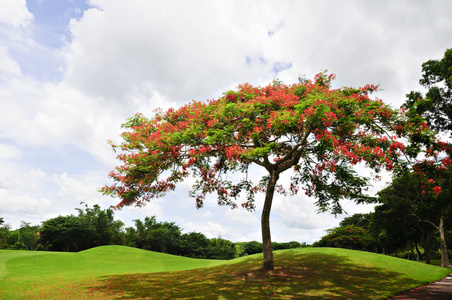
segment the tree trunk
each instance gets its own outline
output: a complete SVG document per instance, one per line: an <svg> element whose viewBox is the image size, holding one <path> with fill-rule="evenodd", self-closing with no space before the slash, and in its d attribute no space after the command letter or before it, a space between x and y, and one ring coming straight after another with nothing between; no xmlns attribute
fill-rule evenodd
<svg viewBox="0 0 452 300"><path fill-rule="evenodd" d="M420 251L417 243L414 243L415 248L416 252L416 258L417 262L420 262L421 258L421 253Z"/></svg>
<svg viewBox="0 0 452 300"><path fill-rule="evenodd" d="M426 264L430 264L431 256L432 240L434 232L433 230L428 230L424 228L424 230L422 230L422 245L424 249L425 261Z"/></svg>
<svg viewBox="0 0 452 300"><path fill-rule="evenodd" d="M275 172L270 172L270 179L267 188L264 205L261 217L262 245L263 243L263 254L264 258L263 267L264 270L274 270L272 246L270 227L270 215L273 197L276 183L279 178L279 174Z"/></svg>
<svg viewBox="0 0 452 300"><path fill-rule="evenodd" d="M452 266L449 261L448 255L446 242L445 239L444 218L444 214L442 214L440 218L440 221L438 229L440 233L440 247L441 251L442 261L440 266L443 267L452 268Z"/></svg>

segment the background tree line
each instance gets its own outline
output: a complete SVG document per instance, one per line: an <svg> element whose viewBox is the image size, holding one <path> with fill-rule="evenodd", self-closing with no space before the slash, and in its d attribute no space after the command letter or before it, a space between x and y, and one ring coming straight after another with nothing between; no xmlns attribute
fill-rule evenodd
<svg viewBox="0 0 452 300"><path fill-rule="evenodd" d="M86 205L84 209L77 208L77 215L60 216L45 221L39 226L33 226L23 221L19 229L14 230L0 218L0 249L33 250L42 250L76 252L103 245L122 245L171 254L195 258L214 259L230 259L262 252L262 243L255 241L234 243L220 237L208 239L204 234L197 232L182 233L182 228L173 222L158 222L154 216L147 217L143 220L134 220L134 227L125 227L124 223L114 219L114 210L110 208L102 210L99 205L95 205L91 208ZM284 249L295 248L308 245L293 241L288 243L273 243L274 249Z"/></svg>

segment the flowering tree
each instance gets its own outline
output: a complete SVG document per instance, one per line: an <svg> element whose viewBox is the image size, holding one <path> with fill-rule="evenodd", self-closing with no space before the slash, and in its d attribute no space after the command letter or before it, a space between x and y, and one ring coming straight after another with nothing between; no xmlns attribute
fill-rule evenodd
<svg viewBox="0 0 452 300"><path fill-rule="evenodd" d="M150 119L138 113L124 124L123 142L112 147L121 151L117 158L123 163L108 175L116 182L101 189L104 194L120 198L118 208L129 205L141 206L151 199L163 196L168 192L175 189L176 184L191 176L198 178L190 193L196 200L196 207L201 208L207 194L216 192L219 205L228 205L235 209L238 201L248 210L255 210L255 195L259 192L265 193L261 222L264 258L263 269L274 269L269 220L274 192L296 194L302 187L308 196L315 197L320 211L343 212L339 200L347 198L359 203L369 201L370 197L365 194L368 179L356 173L352 168L361 162L375 171L401 169L425 147L436 147L432 142L434 136L423 119L418 116L408 117L384 104L381 100L372 99L368 96L378 88L368 84L361 88L348 88L332 89L330 84L335 76L319 73L313 81L301 79L297 84L287 85L277 81L265 87L256 87L249 84L240 85L237 90L228 92L218 99L202 102L194 101L176 110L159 111ZM266 175L256 181L248 174L251 165L262 167ZM280 174L289 170L293 173L288 187L277 184ZM227 177L227 173L241 173L241 178L234 181Z"/></svg>

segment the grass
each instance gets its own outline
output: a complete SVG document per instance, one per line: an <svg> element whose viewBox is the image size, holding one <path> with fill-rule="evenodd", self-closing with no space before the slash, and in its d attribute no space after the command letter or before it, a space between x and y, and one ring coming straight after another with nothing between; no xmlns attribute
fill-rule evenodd
<svg viewBox="0 0 452 300"><path fill-rule="evenodd" d="M309 248L275 251L275 271L260 271L262 255L255 255L228 261L202 260L192 259L118 246L104 246L77 253L14 251L0 251L0 299L292 299L386 299L402 292L442 278L451 272L447 269L371 253L329 248Z"/></svg>

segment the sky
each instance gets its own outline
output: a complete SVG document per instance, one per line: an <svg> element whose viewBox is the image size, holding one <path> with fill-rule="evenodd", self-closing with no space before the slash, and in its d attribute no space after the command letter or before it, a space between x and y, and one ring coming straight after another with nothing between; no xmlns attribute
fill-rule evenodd
<svg viewBox="0 0 452 300"><path fill-rule="evenodd" d="M398 108L411 90L425 91L419 85L422 63L430 59L441 59L447 48L452 48L452 2L447 0L417 1L349 1L266 1L229 0L219 1L128 0L0 0L0 216L15 229L24 221L38 226L43 221L62 215L76 214L75 208L98 204L104 209L117 204L119 200L101 195L98 190L110 181L108 174L119 163L107 140L120 142L121 124L139 111L150 118L156 108L176 108L193 100L202 101L220 97L222 93L246 82L256 85L266 85L276 78L290 84L296 82L299 76L310 78L324 69L337 76L333 87L379 84L382 90L373 95ZM207 199L204 208L197 210L193 199L188 194L191 182L186 182L165 197L151 202L143 208L129 207L115 211L115 217L132 227L133 220L155 215L158 221L176 222L185 232L198 231L210 238L221 236L232 241L261 240L260 223L263 195L258 196L256 212L217 206L214 196ZM279 242L294 241L311 243L321 238L327 229L337 226L346 215L334 216L317 212L313 199L301 194L291 197L276 196L271 215L272 239ZM344 201L343 205L348 214L370 212L374 206ZM368 193L375 194L391 178L386 174L382 181L373 183Z"/></svg>

